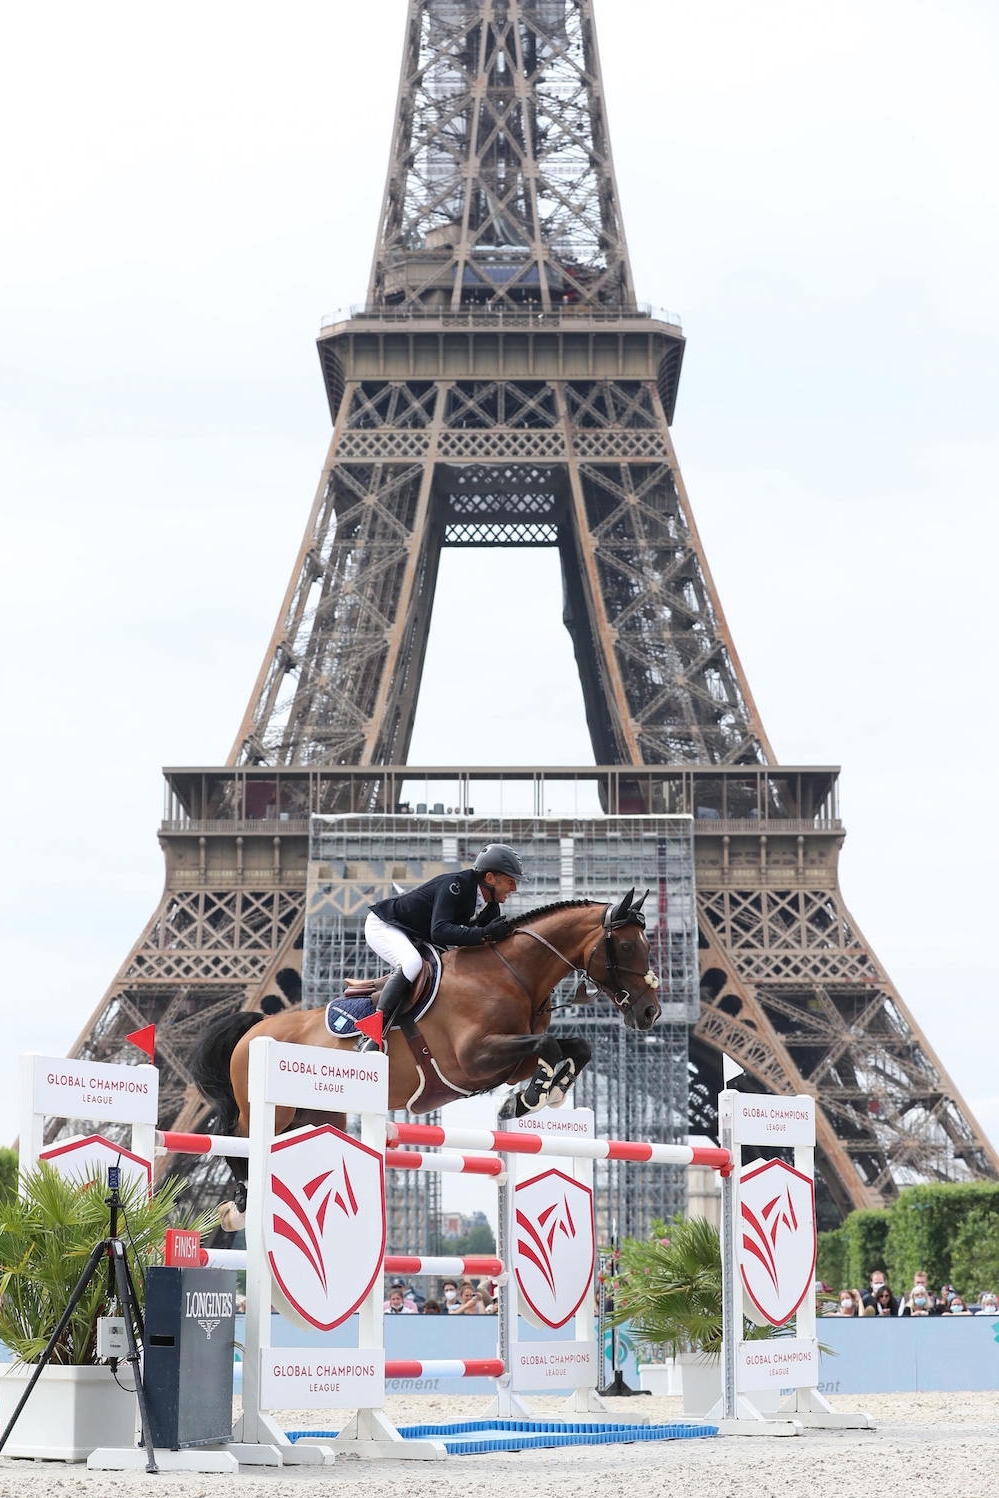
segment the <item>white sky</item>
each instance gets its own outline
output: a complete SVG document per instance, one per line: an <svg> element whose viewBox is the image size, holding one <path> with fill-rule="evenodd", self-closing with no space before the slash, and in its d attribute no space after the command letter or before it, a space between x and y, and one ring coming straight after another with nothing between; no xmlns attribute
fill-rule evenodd
<svg viewBox="0 0 999 1498"><path fill-rule="evenodd" d="M162 884L160 766L224 762L271 631L323 460L330 425L313 343L322 315L363 299L386 166L405 11L403 0L172 5L43 3L8 14L0 70L0 126L6 146L0 262L0 387L5 835L1 898L5 1039L0 1067L0 1141L16 1133L16 1057L23 1048L62 1054L75 1040L156 904ZM709 561L769 736L784 763L842 764L843 882L850 907L969 1104L999 1144L999 1090L995 1082L995 710L994 495L999 456L999 213L997 201L999 14L991 0L613 0L598 0L601 51L620 190L639 297L680 312L689 339L674 434ZM591 762L575 669L561 625L554 553L531 554L532 571L511 579L516 605L470 647L476 598L505 581L502 555L446 553L412 761ZM497 656L545 661L534 697L518 719L499 707Z"/></svg>

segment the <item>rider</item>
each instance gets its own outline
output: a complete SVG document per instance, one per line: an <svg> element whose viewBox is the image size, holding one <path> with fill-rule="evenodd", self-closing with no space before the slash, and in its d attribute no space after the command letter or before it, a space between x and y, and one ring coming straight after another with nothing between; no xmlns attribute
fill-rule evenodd
<svg viewBox="0 0 999 1498"><path fill-rule="evenodd" d="M409 892L372 904L364 927L367 944L395 969L386 981L376 1005L383 1018L383 1036L387 1036L390 1027L407 1002L423 961L412 939L427 941L438 947L474 946L501 939L510 930L510 922L501 915L500 908L524 876L521 860L512 847L496 842L485 847L468 870L438 875ZM362 1049L374 1048L371 1042Z"/></svg>

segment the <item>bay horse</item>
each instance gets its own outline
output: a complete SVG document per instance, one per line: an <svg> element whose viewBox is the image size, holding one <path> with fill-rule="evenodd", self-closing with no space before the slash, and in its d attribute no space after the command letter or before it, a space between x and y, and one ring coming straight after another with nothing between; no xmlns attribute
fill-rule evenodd
<svg viewBox="0 0 999 1498"><path fill-rule="evenodd" d="M651 970L644 915L632 889L618 903L604 904L582 899L563 901L510 917L510 934L496 943L450 949L443 954L440 988L436 1000L418 1024L425 1059L424 1076L402 1030L394 1027L388 1034L389 1107L423 1114L459 1097L485 1094L503 1085L525 1084L503 1107L503 1117L517 1116L545 1105L559 1106L592 1054L583 1038L548 1035L553 988L571 971L582 975L577 1003L588 980L614 1003L628 1028L647 1031L659 1017L658 978ZM281 1042L353 1050L357 1038L338 1038L327 1029L324 1007L287 1009L271 1016L245 1011L223 1017L209 1028L191 1070L196 1086L215 1109L219 1133L246 1137L249 1128L248 1057L250 1040L265 1035ZM343 1128L343 1116L277 1108L275 1131L330 1121ZM229 1160L236 1180L245 1181L246 1161Z"/></svg>

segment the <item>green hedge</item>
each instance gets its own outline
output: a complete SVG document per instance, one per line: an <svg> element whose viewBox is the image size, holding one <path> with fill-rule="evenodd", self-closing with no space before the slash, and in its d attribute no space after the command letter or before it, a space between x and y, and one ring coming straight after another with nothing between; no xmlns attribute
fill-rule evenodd
<svg viewBox="0 0 999 1498"><path fill-rule="evenodd" d="M982 1207L975 1207L964 1218L953 1240L950 1269L948 1281L970 1301L974 1301L983 1291L994 1291L999 1282L999 1215Z"/></svg>
<svg viewBox="0 0 999 1498"><path fill-rule="evenodd" d="M843 1229L839 1228L818 1233L818 1249L816 1269L816 1277L836 1292L847 1286L846 1261L847 1244Z"/></svg>
<svg viewBox="0 0 999 1498"><path fill-rule="evenodd" d="M916 1270L926 1270L932 1291L949 1282L972 1300L983 1290L999 1288L999 1184L978 1183L921 1185L904 1188L890 1209L853 1211L837 1230L820 1233L816 1276L837 1290L848 1285L864 1291L873 1269L883 1268L895 1293L901 1295L911 1287Z"/></svg>
<svg viewBox="0 0 999 1498"><path fill-rule="evenodd" d="M886 1259L886 1245L889 1233L891 1209L854 1210L845 1220L841 1229L845 1240L844 1273L843 1285L859 1289L862 1293L868 1286L871 1273L875 1268L884 1268L888 1274Z"/></svg>
<svg viewBox="0 0 999 1498"><path fill-rule="evenodd" d="M952 1283L970 1296L991 1287L987 1274L982 1283L965 1286L959 1282L974 1269L975 1235L982 1239L982 1274L987 1267L984 1261L986 1245L999 1227L999 1185L978 1182L962 1184L921 1185L904 1188L891 1210L886 1252L890 1281L902 1292L910 1286L915 1270L926 1269L931 1289L936 1290L944 1283Z"/></svg>
<svg viewBox="0 0 999 1498"><path fill-rule="evenodd" d="M18 1155L16 1151L0 1146L0 1202L13 1198L17 1192L18 1162Z"/></svg>

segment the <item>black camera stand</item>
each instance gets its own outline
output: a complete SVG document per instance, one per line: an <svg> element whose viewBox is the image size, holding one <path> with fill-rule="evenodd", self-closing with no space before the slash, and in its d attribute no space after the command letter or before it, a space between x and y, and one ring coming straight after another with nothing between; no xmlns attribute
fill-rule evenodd
<svg viewBox="0 0 999 1498"><path fill-rule="evenodd" d="M142 1378L139 1350L144 1336L142 1314L127 1258L125 1243L118 1234L118 1215L121 1208L119 1166L108 1167L108 1196L105 1201L110 1210L109 1236L95 1245L59 1321L37 1363L31 1378L10 1420L0 1436L1 1452L19 1416L51 1356L77 1305L106 1258L108 1262L108 1299L117 1299L123 1314L128 1355L123 1361L131 1364L139 1410L142 1444L147 1454L146 1472L158 1472Z"/></svg>

